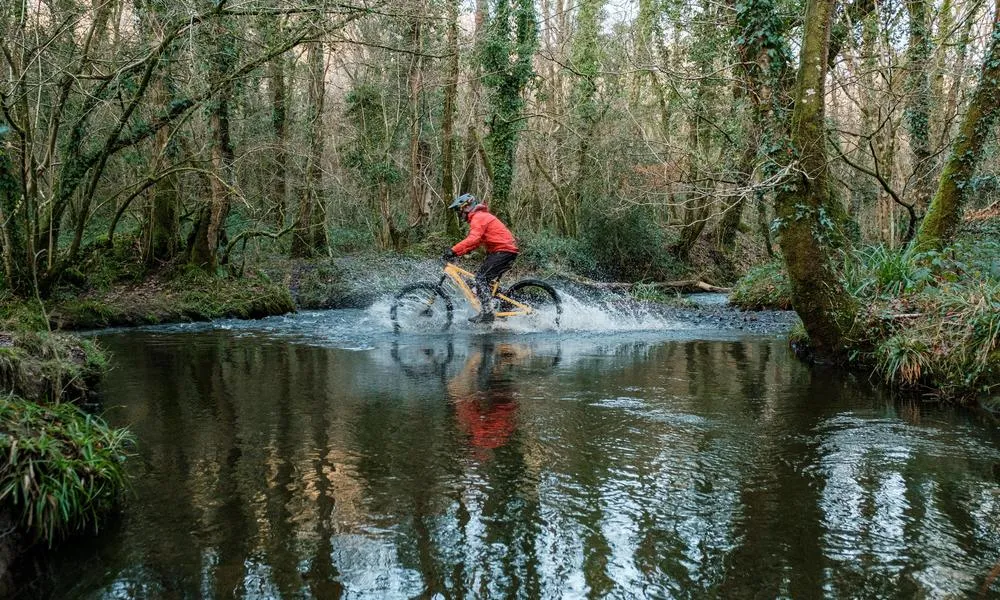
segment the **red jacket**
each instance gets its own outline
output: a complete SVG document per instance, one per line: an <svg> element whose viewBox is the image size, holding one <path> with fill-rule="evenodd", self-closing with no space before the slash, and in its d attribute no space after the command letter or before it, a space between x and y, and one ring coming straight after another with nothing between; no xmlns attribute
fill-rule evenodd
<svg viewBox="0 0 1000 600"><path fill-rule="evenodd" d="M469 236L451 248L456 255L461 256L476 249L481 244L485 245L487 253L506 252L518 253L518 248L514 237L502 222L495 216L488 212L485 206L481 205L473 209L467 217L470 224Z"/></svg>

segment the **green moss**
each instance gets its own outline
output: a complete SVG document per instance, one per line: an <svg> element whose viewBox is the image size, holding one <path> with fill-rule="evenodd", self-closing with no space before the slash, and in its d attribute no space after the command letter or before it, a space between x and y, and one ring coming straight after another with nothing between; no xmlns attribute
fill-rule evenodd
<svg viewBox="0 0 1000 600"><path fill-rule="evenodd" d="M0 330L7 331L35 331L47 329L46 317L38 303L17 298L4 291L0 296Z"/></svg>
<svg viewBox="0 0 1000 600"><path fill-rule="evenodd" d="M68 533L97 529L102 516L115 505L126 484L124 465L131 439L127 431L110 427L99 418L85 413L71 404L41 405L15 397L0 398L0 454L6 457L0 464L0 504L11 511L20 529L50 544Z"/></svg>
<svg viewBox="0 0 1000 600"><path fill-rule="evenodd" d="M167 274L145 280L140 284L119 285L104 291L92 290L76 295L63 291L46 303L48 322L36 303L11 298L0 299L0 327L15 331L35 331L51 328L68 330L93 329L114 326L127 326L233 317L240 318L258 318L295 311L295 307L290 292L284 285L271 282L266 276L258 275L239 278L217 277L194 270L171 276Z"/></svg>
<svg viewBox="0 0 1000 600"><path fill-rule="evenodd" d="M54 326L58 328L85 329L96 329L120 323L123 319L123 312L113 305L107 302L91 298L68 299L57 303L50 311L49 317Z"/></svg>
<svg viewBox="0 0 1000 600"><path fill-rule="evenodd" d="M790 310L792 307L790 282L783 265L779 260L759 266L753 269L737 282L730 297L730 303L744 310Z"/></svg>
<svg viewBox="0 0 1000 600"><path fill-rule="evenodd" d="M107 357L93 342L62 334L42 332L13 332L0 334L0 390L39 402L57 402L85 400L93 394L94 387L108 367Z"/></svg>
<svg viewBox="0 0 1000 600"><path fill-rule="evenodd" d="M177 302L170 308L191 319L200 320L229 317L249 319L294 312L295 308L290 292L285 286L273 283L264 277L229 279L223 279L199 275L194 276L188 275L171 284L177 291Z"/></svg>

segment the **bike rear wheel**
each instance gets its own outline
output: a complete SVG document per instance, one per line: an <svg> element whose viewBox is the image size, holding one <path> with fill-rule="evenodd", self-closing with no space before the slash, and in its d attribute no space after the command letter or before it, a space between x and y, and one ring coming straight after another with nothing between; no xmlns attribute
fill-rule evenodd
<svg viewBox="0 0 1000 600"><path fill-rule="evenodd" d="M428 282L420 282L404 286L395 297L390 311L390 315L395 332L414 331L440 331L447 330L452 323L453 304L450 298L439 285Z"/></svg>
<svg viewBox="0 0 1000 600"><path fill-rule="evenodd" d="M559 328L562 312L561 299L555 290L548 284L540 280L526 279L512 284L503 294L508 297L531 308L531 313L527 315L514 317L519 320L526 319L536 328ZM515 312L523 309L515 305L501 299L500 310Z"/></svg>

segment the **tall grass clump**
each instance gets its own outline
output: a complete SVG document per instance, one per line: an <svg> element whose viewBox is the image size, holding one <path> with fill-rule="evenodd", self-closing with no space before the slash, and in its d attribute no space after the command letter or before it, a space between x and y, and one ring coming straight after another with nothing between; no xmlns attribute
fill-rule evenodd
<svg viewBox="0 0 1000 600"><path fill-rule="evenodd" d="M1000 273L997 267L1000 244L989 239L961 242L946 250L920 253L874 248L860 254L844 267L848 287L866 306L856 337L856 357L871 364L886 382L898 387L928 392L940 397L962 401L969 400L1000 389Z"/></svg>
<svg viewBox="0 0 1000 600"><path fill-rule="evenodd" d="M102 516L115 505L126 484L124 464L132 440L127 430L111 428L99 418L85 413L72 404L64 403L44 406L12 396L0 398L0 455L6 458L0 462L0 504L8 506L21 529L50 545L59 538L75 532L97 529Z"/></svg>

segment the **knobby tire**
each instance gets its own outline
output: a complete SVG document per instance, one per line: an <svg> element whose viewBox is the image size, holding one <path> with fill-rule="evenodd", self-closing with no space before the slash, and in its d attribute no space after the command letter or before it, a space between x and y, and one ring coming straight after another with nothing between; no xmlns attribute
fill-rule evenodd
<svg viewBox="0 0 1000 600"><path fill-rule="evenodd" d="M453 315L453 304L451 299L443 289L435 283L427 282L417 282L403 287L395 296L390 312L393 327L395 332L420 330L422 325L442 330L446 330L451 326ZM421 303L425 304L427 308L420 308Z"/></svg>

